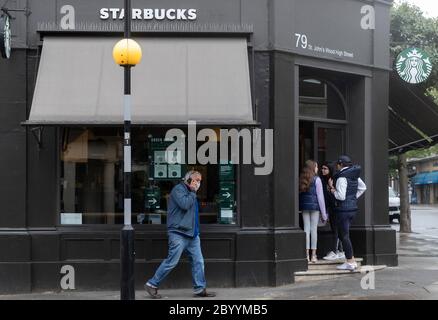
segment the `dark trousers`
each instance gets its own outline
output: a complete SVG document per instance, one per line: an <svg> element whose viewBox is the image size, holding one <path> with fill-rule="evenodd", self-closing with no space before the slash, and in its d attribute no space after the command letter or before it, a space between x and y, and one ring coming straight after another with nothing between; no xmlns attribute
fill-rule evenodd
<svg viewBox="0 0 438 320"><path fill-rule="evenodd" d="M336 214L333 208L328 207L327 210L329 216L329 220L330 226L332 233L332 245L330 246L332 249L331 251L335 252L339 251L343 251L342 242L339 236L337 224Z"/></svg>
<svg viewBox="0 0 438 320"><path fill-rule="evenodd" d="M342 211L337 211L336 214L337 222L337 226L339 234L340 239L341 239L346 258L350 260L353 256L353 250L349 234L351 223L357 212L357 211L344 212Z"/></svg>

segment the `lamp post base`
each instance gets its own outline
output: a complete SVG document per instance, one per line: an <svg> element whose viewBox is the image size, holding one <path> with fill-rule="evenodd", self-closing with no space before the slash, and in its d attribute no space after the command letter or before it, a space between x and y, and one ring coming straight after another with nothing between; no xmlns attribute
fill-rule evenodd
<svg viewBox="0 0 438 320"><path fill-rule="evenodd" d="M132 225L126 225L121 229L120 246L120 252L121 274L121 289L120 296L121 300L135 300L135 280L134 275L135 253L134 240L135 242L135 233Z"/></svg>

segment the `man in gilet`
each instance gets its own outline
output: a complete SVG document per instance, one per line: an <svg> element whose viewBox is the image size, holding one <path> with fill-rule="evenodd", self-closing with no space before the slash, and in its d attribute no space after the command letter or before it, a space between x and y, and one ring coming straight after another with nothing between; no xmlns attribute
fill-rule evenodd
<svg viewBox="0 0 438 320"><path fill-rule="evenodd" d="M363 194L366 189L366 185L359 176L361 172L361 167L357 165L352 165L351 159L347 156L344 155L339 157L337 164L338 171L333 178L336 180L336 187L333 186L333 180L329 181L330 190L336 198L336 202L335 209L337 218L336 222L345 253L346 259L345 263L337 267L339 270L355 270L357 267L353 254L353 250L349 234L350 226L358 210L357 199Z"/></svg>

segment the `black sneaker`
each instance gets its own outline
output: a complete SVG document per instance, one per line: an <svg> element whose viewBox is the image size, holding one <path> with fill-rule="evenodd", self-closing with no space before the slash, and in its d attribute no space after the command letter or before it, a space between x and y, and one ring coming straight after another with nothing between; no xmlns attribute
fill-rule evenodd
<svg viewBox="0 0 438 320"><path fill-rule="evenodd" d="M199 293L193 295L196 297L215 297L216 295L216 293L212 292L207 292L206 289L202 289L204 290Z"/></svg>
<svg viewBox="0 0 438 320"><path fill-rule="evenodd" d="M161 295L159 294L158 293L158 288L156 288L147 283L144 286L144 288L151 297L151 298L156 299L161 299Z"/></svg>

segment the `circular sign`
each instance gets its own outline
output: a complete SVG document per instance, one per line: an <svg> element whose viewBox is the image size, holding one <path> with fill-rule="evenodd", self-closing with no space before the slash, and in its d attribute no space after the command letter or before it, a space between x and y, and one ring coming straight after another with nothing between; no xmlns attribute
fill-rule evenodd
<svg viewBox="0 0 438 320"><path fill-rule="evenodd" d="M424 81L430 76L432 69L432 64L430 58L428 54L422 50L417 48L408 48L401 52L398 56L396 62L396 69L400 77L405 81L409 83L416 84L420 83Z"/></svg>
<svg viewBox="0 0 438 320"><path fill-rule="evenodd" d="M8 59L10 58L11 50L11 37L10 20L8 15L4 15L0 17L0 52L3 58L7 58Z"/></svg>

